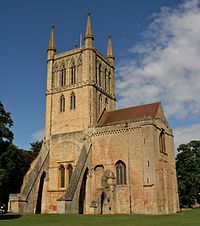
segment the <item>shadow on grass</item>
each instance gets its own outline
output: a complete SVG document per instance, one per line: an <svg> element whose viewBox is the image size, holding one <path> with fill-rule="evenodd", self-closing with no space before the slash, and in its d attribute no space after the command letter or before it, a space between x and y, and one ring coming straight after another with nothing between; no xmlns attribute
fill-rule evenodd
<svg viewBox="0 0 200 226"><path fill-rule="evenodd" d="M0 215L0 220L4 220L15 219L21 217L21 215L7 214L5 215Z"/></svg>

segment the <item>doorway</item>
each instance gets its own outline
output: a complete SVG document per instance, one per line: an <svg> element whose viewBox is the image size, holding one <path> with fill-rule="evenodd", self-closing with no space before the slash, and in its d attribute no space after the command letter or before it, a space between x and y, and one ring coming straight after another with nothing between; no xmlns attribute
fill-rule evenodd
<svg viewBox="0 0 200 226"><path fill-rule="evenodd" d="M35 214L40 214L41 212L42 197L43 190L44 180L46 176L46 172L43 172L41 176L40 181L38 192L38 194L36 206Z"/></svg>
<svg viewBox="0 0 200 226"><path fill-rule="evenodd" d="M105 198L105 194L106 193L102 192L101 197L101 204L100 208L101 206L100 213L101 214L103 214L104 210L104 204Z"/></svg>
<svg viewBox="0 0 200 226"><path fill-rule="evenodd" d="M88 167L85 171L82 182L79 196L79 214L84 214L84 209L85 199L86 183L88 171Z"/></svg>

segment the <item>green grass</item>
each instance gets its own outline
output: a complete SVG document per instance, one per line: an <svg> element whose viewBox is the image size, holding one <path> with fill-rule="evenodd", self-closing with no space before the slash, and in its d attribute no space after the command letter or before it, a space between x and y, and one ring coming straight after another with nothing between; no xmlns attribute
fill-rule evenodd
<svg viewBox="0 0 200 226"><path fill-rule="evenodd" d="M21 216L14 215L0 216L0 225L5 226L87 226L146 226L200 226L200 209L190 210L186 211L173 215L149 216L145 215L42 215L44 214L38 215L25 215Z"/></svg>

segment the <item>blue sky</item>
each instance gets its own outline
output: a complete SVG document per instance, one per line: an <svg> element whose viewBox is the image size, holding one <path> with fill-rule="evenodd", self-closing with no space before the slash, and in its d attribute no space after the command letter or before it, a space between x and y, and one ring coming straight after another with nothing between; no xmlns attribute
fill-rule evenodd
<svg viewBox="0 0 200 226"><path fill-rule="evenodd" d="M51 24L54 20L57 52L66 51L73 48L79 40L80 34L84 34L88 8L91 12L93 31L95 38L95 46L101 53L106 53L108 31L112 34L112 38L115 56L118 108L153 102L161 100L170 124L174 130L176 146L181 143L200 138L200 91L199 87L200 81L200 13L199 0L184 1L180 0L126 0L122 1L112 0L72 0L59 0L55 1L51 0L1 0L1 8L0 12L1 30L0 42L1 46L0 63L1 67L0 74L0 99L3 103L6 110L10 112L14 123L13 130L15 137L14 142L18 147L28 149L30 142L40 138L45 125L45 99L46 77L46 52L49 39Z"/></svg>

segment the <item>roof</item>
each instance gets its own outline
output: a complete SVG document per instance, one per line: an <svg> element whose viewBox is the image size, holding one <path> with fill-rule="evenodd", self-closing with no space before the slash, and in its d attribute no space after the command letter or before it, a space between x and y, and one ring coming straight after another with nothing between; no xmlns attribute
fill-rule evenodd
<svg viewBox="0 0 200 226"><path fill-rule="evenodd" d="M104 126L105 125L114 123L119 122L132 121L148 119L154 119L156 115L158 109L160 105L160 102L155 102L157 103L154 103L138 106L131 107L108 112L105 111L100 118L98 122L98 125Z"/></svg>

